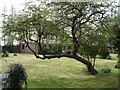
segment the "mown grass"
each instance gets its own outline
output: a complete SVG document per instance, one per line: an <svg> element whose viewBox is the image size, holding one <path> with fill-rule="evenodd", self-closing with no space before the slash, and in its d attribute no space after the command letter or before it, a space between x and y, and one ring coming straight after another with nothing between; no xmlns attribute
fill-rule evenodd
<svg viewBox="0 0 120 90"><path fill-rule="evenodd" d="M43 60L34 58L34 55L30 54L17 54L17 56L14 56L14 55L12 52L9 57L3 58L0 59L0 65L2 65L2 68L0 72L3 73L6 71L11 63L18 63L22 64L25 68L28 76L28 88L113 88L117 87L118 81L118 69L115 69L114 67L117 62L117 60L110 60L98 59L96 60L96 64L95 68L98 70L99 74L94 76L92 75L90 75L84 74L82 69L85 68L87 68L83 64L73 59L68 58L64 58L56 59L58 58L48 60L48 59ZM101 69L104 67L108 67L112 69L112 72L108 74L105 74L101 72Z"/></svg>

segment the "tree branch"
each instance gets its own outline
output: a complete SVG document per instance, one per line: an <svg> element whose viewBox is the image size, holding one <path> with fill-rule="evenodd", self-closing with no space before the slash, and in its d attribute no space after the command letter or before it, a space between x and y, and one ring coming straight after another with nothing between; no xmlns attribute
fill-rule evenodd
<svg viewBox="0 0 120 90"><path fill-rule="evenodd" d="M38 41L39 40L34 40L30 38L28 39L37 43Z"/></svg>
<svg viewBox="0 0 120 90"><path fill-rule="evenodd" d="M42 57L38 56L34 50L29 46L29 44L28 39L29 41L27 30L26 31L26 35L25 35L27 40L24 39L24 41L27 45L27 46L33 53L36 57L37 58L45 59ZM23 33L24 33L24 32L23 31Z"/></svg>
<svg viewBox="0 0 120 90"><path fill-rule="evenodd" d="M79 22L81 26L82 25L86 23L89 22L90 18L94 15L98 13L102 14L103 15L102 11L97 11L95 12L94 12L88 16L89 17L84 18L81 20L76 22L75 25L78 24ZM80 22L84 19L85 19L87 20L82 23L81 24Z"/></svg>

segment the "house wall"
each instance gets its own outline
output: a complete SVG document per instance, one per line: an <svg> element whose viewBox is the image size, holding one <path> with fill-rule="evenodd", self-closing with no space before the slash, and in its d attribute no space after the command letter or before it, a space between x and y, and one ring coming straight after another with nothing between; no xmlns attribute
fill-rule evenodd
<svg viewBox="0 0 120 90"><path fill-rule="evenodd" d="M2 51L9 51L11 53L20 53L20 46L13 46L9 45L11 46L3 46Z"/></svg>
<svg viewBox="0 0 120 90"><path fill-rule="evenodd" d="M43 49L44 53L51 54L53 53L58 54L62 53L71 54L72 53L71 48L73 47L64 46L64 45L60 47L60 50L58 51L54 51L53 46L53 44L49 44L43 43L45 44L41 43L43 44L44 51ZM32 53L32 52L27 46L25 43L21 43L20 46L20 53ZM30 43L29 45L31 48L33 50L37 53L41 53L39 50L38 45L35 43Z"/></svg>
<svg viewBox="0 0 120 90"><path fill-rule="evenodd" d="M20 46L20 53L32 53L32 51L27 47L25 43L21 43ZM33 51L34 50L37 54L38 52L38 46L34 43L30 43L29 45Z"/></svg>

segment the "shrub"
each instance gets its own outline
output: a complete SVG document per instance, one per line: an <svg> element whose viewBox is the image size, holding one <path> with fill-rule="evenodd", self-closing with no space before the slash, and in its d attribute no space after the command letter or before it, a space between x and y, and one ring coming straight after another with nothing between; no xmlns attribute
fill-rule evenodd
<svg viewBox="0 0 120 90"><path fill-rule="evenodd" d="M105 67L100 70L104 73L110 73L111 71L112 70L108 67Z"/></svg>
<svg viewBox="0 0 120 90"><path fill-rule="evenodd" d="M26 82L27 78L27 75L25 71L25 70L21 64L12 64L6 73L10 74L8 76L8 77L5 82L5 86L3 87L8 88L18 88L16 89L20 90L22 87L24 83L26 87L27 85L27 80Z"/></svg>
<svg viewBox="0 0 120 90"><path fill-rule="evenodd" d="M109 54L109 57L108 55L106 59L108 59L112 60L111 56Z"/></svg>
<svg viewBox="0 0 120 90"><path fill-rule="evenodd" d="M2 57L9 57L9 51L5 51L2 53Z"/></svg>
<svg viewBox="0 0 120 90"><path fill-rule="evenodd" d="M118 63L115 65L115 69L116 68L120 69L120 63Z"/></svg>
<svg viewBox="0 0 120 90"><path fill-rule="evenodd" d="M96 58L99 59L103 59L103 57L99 55L97 55ZM112 60L112 58L109 54L106 58L107 59Z"/></svg>
<svg viewBox="0 0 120 90"><path fill-rule="evenodd" d="M98 55L95 57L98 59L102 59L102 56Z"/></svg>
<svg viewBox="0 0 120 90"><path fill-rule="evenodd" d="M17 56L17 54L14 54L14 56Z"/></svg>

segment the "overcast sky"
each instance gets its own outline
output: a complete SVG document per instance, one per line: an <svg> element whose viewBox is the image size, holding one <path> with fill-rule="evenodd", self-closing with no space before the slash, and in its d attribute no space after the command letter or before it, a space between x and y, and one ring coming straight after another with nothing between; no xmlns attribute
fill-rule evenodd
<svg viewBox="0 0 120 90"><path fill-rule="evenodd" d="M13 7L15 7L17 11L21 10L23 7L24 2L25 4L25 0L0 0L0 13L2 13L5 6L8 12L9 12L13 4Z"/></svg>
<svg viewBox="0 0 120 90"><path fill-rule="evenodd" d="M1 20L2 22L1 18L2 19L1 15L3 12L4 7L6 10L6 14L10 13L12 6L14 7L17 12L23 9L25 1L26 0L0 0L0 27L1 25Z"/></svg>

